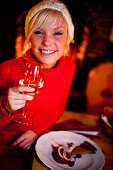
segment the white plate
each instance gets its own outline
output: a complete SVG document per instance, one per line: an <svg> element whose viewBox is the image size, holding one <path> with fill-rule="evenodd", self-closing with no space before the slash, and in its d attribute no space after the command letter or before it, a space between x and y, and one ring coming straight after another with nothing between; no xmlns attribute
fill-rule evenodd
<svg viewBox="0 0 113 170"><path fill-rule="evenodd" d="M41 136L37 141L35 146L36 152L40 160L51 169L54 170L61 170L65 169L78 170L101 170L104 165L104 155L103 153L97 144L88 138L84 136L72 132L64 131L58 131L56 132L50 132ZM73 143L77 146L84 142L85 141L86 141L93 145L97 150L95 154L83 154L81 158L77 158L73 167L70 167L69 165L57 163L53 158L51 152L52 154L52 146L50 145L57 143L65 145L66 148L66 143Z"/></svg>

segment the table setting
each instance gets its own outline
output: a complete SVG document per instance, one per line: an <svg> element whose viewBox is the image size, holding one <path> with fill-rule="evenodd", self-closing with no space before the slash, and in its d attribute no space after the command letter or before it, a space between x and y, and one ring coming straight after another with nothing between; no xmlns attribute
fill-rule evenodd
<svg viewBox="0 0 113 170"><path fill-rule="evenodd" d="M86 137L78 134L76 133L64 131L59 131L55 132L51 132L42 136L37 142L36 147L36 152L37 152L40 159L51 169L59 170L66 169L73 169L71 170L78 169L76 170L83 169L92 170L96 169L100 169L103 167L104 163L104 155L102 151L93 141ZM78 152L80 153L78 154L73 155L72 159L71 160L66 157L65 159L60 156L59 160L67 160L65 163L61 161L61 162L56 159L52 155L52 146L57 147L58 147L58 145L62 146L66 148L66 145L73 143L76 147L81 146L79 145L85 142L87 142L88 146L90 145L95 147L96 152L94 153L89 153L88 151L84 151L84 154L82 150ZM55 152L56 156L59 157L59 154ZM87 147L86 150L88 149ZM75 157L76 155L76 159ZM59 151L59 148L58 149ZM68 148L67 149L68 151ZM81 157L78 157L79 156Z"/></svg>
<svg viewBox="0 0 113 170"><path fill-rule="evenodd" d="M88 125L84 123L81 122L81 121L74 119L70 119L65 121L64 121L60 123L58 123L54 125L50 128L50 130L55 131L62 130L69 131L81 134L93 136L97 136L98 132L99 132L100 128L97 123L97 125Z"/></svg>
<svg viewBox="0 0 113 170"><path fill-rule="evenodd" d="M113 149L112 143L112 139L107 136L102 132L102 128L100 122L100 115L93 115L86 113L80 113L68 111L65 111L63 115L57 123L51 127L50 127L49 131L45 133L41 136L38 139L35 146L35 155L33 159L33 161L32 170L37 170L38 168L41 170L53 169L58 170L68 169L87 170L99 170L108 169L108 168L112 170L113 164L113 154L111 150ZM73 145L75 147L74 148L70 150L69 145Z"/></svg>

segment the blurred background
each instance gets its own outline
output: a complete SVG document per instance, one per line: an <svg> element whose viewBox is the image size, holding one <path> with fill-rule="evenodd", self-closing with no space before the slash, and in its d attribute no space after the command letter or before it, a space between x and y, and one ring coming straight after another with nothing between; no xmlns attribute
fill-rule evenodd
<svg viewBox="0 0 113 170"><path fill-rule="evenodd" d="M81 112L88 112L96 114L100 113L103 107L104 106L109 105L113 108L113 9L112 4L110 0L81 0L77 1L71 0L62 0L67 6L72 16L73 22L75 26L75 38L71 45L67 55L71 55L75 61L76 65L76 71L73 82L69 99L67 105L66 109L69 110ZM35 0L29 1L23 0L25 1L14 1L2 2L0 13L0 23L0 37L1 41L0 52L0 63L6 60L11 60L11 59L20 57L22 55L24 44L24 23L25 17L29 9L40 0Z"/></svg>

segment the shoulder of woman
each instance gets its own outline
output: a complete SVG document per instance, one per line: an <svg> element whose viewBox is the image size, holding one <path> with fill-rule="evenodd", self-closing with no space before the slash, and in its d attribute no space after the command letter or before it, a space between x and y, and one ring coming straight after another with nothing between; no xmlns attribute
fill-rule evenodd
<svg viewBox="0 0 113 170"><path fill-rule="evenodd" d="M65 63L66 67L70 67L68 68L73 69L75 70L75 62L71 57L67 56L65 56Z"/></svg>
<svg viewBox="0 0 113 170"><path fill-rule="evenodd" d="M9 74L10 71L14 69L18 69L16 68L23 63L23 58L19 58L19 59L8 60L3 62L3 63L0 64L0 73L3 74Z"/></svg>
<svg viewBox="0 0 113 170"><path fill-rule="evenodd" d="M0 73L8 73L10 70L10 60L6 60L8 61L4 61L4 62L0 64Z"/></svg>

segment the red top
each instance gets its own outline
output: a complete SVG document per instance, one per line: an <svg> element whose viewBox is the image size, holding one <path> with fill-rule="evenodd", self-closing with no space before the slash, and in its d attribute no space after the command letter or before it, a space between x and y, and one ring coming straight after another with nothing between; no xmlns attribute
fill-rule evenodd
<svg viewBox="0 0 113 170"><path fill-rule="evenodd" d="M74 76L75 70L75 64L71 57L61 57L56 67L51 69L45 69L44 72L44 86L41 90L39 94L34 96L34 99L28 103L27 114L27 118L32 118L32 124L28 125L21 124L17 123L14 121L12 116L4 112L2 108L1 101L0 104L0 140L5 141L3 142L9 143L20 134L23 132L31 129L32 130L38 135L39 135L45 131L58 120L63 113L65 108L66 104L69 94L72 81ZM24 74L25 68L26 67L25 62L24 56L20 58L8 61L3 62L5 63L0 64L0 98L2 101L2 97L8 88L14 86L18 86L19 79L21 79ZM31 50L28 50L26 54L26 59L31 63L34 61L33 56Z"/></svg>

